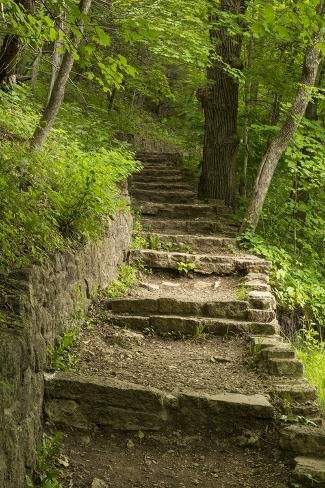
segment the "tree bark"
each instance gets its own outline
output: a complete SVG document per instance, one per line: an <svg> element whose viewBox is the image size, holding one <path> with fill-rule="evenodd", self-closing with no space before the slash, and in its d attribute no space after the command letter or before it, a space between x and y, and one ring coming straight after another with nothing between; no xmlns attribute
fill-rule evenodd
<svg viewBox="0 0 325 488"><path fill-rule="evenodd" d="M0 84L5 83L9 84L11 79L16 73L16 68L19 55L22 45L19 36L10 34L7 34L4 39L0 51ZM20 5L24 8L26 12L32 14L34 11L34 4L33 0L16 0L16 3Z"/></svg>
<svg viewBox="0 0 325 488"><path fill-rule="evenodd" d="M41 147L49 134L58 113L65 94L65 88L71 72L74 62L74 56L75 52L78 48L81 41L81 36L77 37L75 35L71 35L71 40L75 50L65 51L59 71L54 82L53 88L49 99L43 110L40 122L36 128L30 142L32 148L36 149ZM81 0L79 6L80 13L83 15L87 15L91 6L92 0ZM82 20L76 22L81 33L83 33L84 28L84 24Z"/></svg>
<svg viewBox="0 0 325 488"><path fill-rule="evenodd" d="M203 108L205 120L205 127L202 170L199 187L199 199L221 199L230 207L233 203L235 183L235 163L239 139L237 131L238 93L239 89L237 80L225 71L223 63L217 59L213 59L214 53L232 68L241 69L242 65L240 58L242 39L240 35L230 35L225 28L215 29L211 28L210 37L213 51L211 59L212 63L207 72L208 85L198 93ZM244 12L246 7L246 0L221 0L221 8L233 14L239 14Z"/></svg>
<svg viewBox="0 0 325 488"><path fill-rule="evenodd" d="M251 101L252 93L252 77L250 72L246 77L245 92L245 113L243 135L244 161L243 162L242 173L240 179L239 192L242 197L246 199L247 195L247 173L250 150L250 137L251 109L252 99ZM253 37L251 37L248 44L247 67L249 71L252 67L253 59L254 44Z"/></svg>
<svg viewBox="0 0 325 488"><path fill-rule="evenodd" d="M314 86L317 78L318 68L321 61L321 55L316 46L321 40L322 36L320 32L313 37L313 44L306 49L303 65L301 81L292 105L292 108L280 131L270 144L261 162L258 174L256 179L252 197L241 228L241 232L248 230L255 230L259 220L261 211L275 171L279 161L288 146L298 127L300 122L304 115L310 98L310 88ZM322 2L321 11L324 11L324 2Z"/></svg>
<svg viewBox="0 0 325 488"><path fill-rule="evenodd" d="M55 82L57 76L59 71L62 60L62 53L60 53L60 49L62 49L63 44L61 39L59 39L54 42L52 58L52 71L51 78L48 91L47 99L47 103L49 102ZM62 13L59 18L57 23L57 27L59 30L63 30L64 26L64 22L63 15Z"/></svg>
<svg viewBox="0 0 325 488"><path fill-rule="evenodd" d="M37 51L35 58L32 65L31 84L31 85L34 91L35 88L38 76L40 63L41 61L43 49L43 46L41 46Z"/></svg>

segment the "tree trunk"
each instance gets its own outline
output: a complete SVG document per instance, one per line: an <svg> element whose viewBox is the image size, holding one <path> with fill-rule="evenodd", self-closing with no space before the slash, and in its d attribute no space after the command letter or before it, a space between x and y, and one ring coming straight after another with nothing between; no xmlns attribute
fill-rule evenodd
<svg viewBox="0 0 325 488"><path fill-rule="evenodd" d="M31 84L33 91L35 88L38 76L40 63L41 62L43 47L42 45L37 51L36 56L34 60L32 65Z"/></svg>
<svg viewBox="0 0 325 488"><path fill-rule="evenodd" d="M243 138L244 156L242 172L241 176L240 181L239 191L240 195L246 199L247 195L247 173L250 150L250 137L251 109L252 83L252 77L250 71L246 77L245 92L245 114L244 123ZM251 37L248 44L247 67L249 71L252 67L253 60L253 56L254 44L253 37Z"/></svg>
<svg viewBox="0 0 325 488"><path fill-rule="evenodd" d="M255 230L262 210L267 193L271 183L274 172L280 159L287 148L299 125L300 121L304 115L310 98L310 88L314 86L317 78L318 68L321 61L321 56L319 51L316 46L321 40L321 33L314 36L314 43L306 49L303 65L302 78L290 112L280 131L270 144L261 162L258 174L256 180L251 201L241 228L241 232L248 230ZM322 12L324 5L322 1Z"/></svg>
<svg viewBox="0 0 325 488"><path fill-rule="evenodd" d="M62 60L62 53L60 53L60 49L62 49L63 44L61 39L59 39L54 42L52 58L52 71L51 78L48 91L47 99L47 103L49 102L55 82L57 76L59 71ZM64 26L64 22L63 15L61 14L57 23L57 27L59 30L63 30Z"/></svg>
<svg viewBox="0 0 325 488"><path fill-rule="evenodd" d="M235 163L239 139L237 132L238 95L238 83L235 78L226 72L224 63L228 64L231 68L242 69L240 57L242 39L240 35L230 35L225 28L215 29L211 28L210 33L212 48L212 64L207 71L208 86L200 91L198 95L201 100L205 118L205 130L202 169L199 187L199 197L203 199L220 199L225 201L226 205L232 205L234 196L235 178ZM245 0L221 0L221 8L233 14L239 14L245 11L246 4ZM216 52L217 59L213 59Z"/></svg>
<svg viewBox="0 0 325 488"><path fill-rule="evenodd" d="M16 35L7 34L4 39L0 51L0 84L5 83L9 84L11 79L16 73L16 67L21 47L22 46L20 38ZM34 10L34 4L33 0L17 0L15 2L24 8L26 12L32 14Z"/></svg>
<svg viewBox="0 0 325 488"><path fill-rule="evenodd" d="M74 50L65 51L59 71L55 80L51 95L43 111L40 122L34 133L30 142L32 148L36 149L41 147L44 143L53 125L64 97L66 85L74 63ZM79 6L80 13L83 15L88 15L92 0L81 0ZM72 34L71 38L75 51L79 46L81 40L81 36L77 37ZM84 28L84 24L82 20L76 22L81 33L83 33Z"/></svg>

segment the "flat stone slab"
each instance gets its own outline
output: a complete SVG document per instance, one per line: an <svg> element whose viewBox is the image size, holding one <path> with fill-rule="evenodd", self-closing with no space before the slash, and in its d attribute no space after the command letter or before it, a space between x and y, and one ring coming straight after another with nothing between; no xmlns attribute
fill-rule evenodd
<svg viewBox="0 0 325 488"><path fill-rule="evenodd" d="M283 449L294 452L295 454L306 455L313 455L317 454L317 456L325 458L325 429L316 427L297 425L293 425L285 428L281 433L281 437L280 444Z"/></svg>
<svg viewBox="0 0 325 488"><path fill-rule="evenodd" d="M231 254L241 254L238 248L236 239L229 237L208 236L185 234L169 234L153 233L157 235L162 245L169 245L180 246L184 245L189 246L196 252L203 254L209 253L214 253L221 250L226 253ZM149 236L153 234L149 232L144 232L143 236Z"/></svg>
<svg viewBox="0 0 325 488"><path fill-rule="evenodd" d="M229 334L242 334L246 335L255 334L263 334L268 335L278 333L278 323L265 323L242 321L224 318L187 317L167 315L153 315L143 316L123 314L113 314L110 318L111 323L120 327L126 327L141 331L153 329L158 334L164 336L171 334L190 336L194 336L196 329L204 324L204 329L207 333L218 336L226 336Z"/></svg>
<svg viewBox="0 0 325 488"><path fill-rule="evenodd" d="M95 425L109 426L117 430L161 430L168 426L190 428L221 428L226 431L233 429L237 430L252 422L269 421L274 417L273 408L266 397L259 395L245 395L229 393L218 393L214 395L203 394L192 392L184 392L173 395L154 388L146 387L122 381L98 377L86 377L72 373L45 374L46 393L45 398L45 411L51 421L79 428L91 428Z"/></svg>
<svg viewBox="0 0 325 488"><path fill-rule="evenodd" d="M140 315L165 315L196 316L210 318L217 318L240 319L247 320L248 302L238 300L204 301L204 295L203 299L195 301L191 300L185 300L167 297L148 298L136 297L129 297L117 299L110 299L107 303L108 307L112 312L117 314L124 313Z"/></svg>
<svg viewBox="0 0 325 488"><path fill-rule="evenodd" d="M325 460L320 458L312 457L295 457L296 466L294 471L294 475L295 479L304 483L304 486L315 487L325 487Z"/></svg>
<svg viewBox="0 0 325 488"><path fill-rule="evenodd" d="M195 264L195 272L207 273L234 274L249 272L253 270L266 271L270 269L271 262L251 256L239 256L217 255L196 255L183 253L149 250L132 250L130 256L133 261L142 260L143 264L152 268L169 269L178 269L178 262L191 263Z"/></svg>
<svg viewBox="0 0 325 488"><path fill-rule="evenodd" d="M148 231L169 234L188 234L213 235L218 234L227 237L232 237L237 235L238 227L234 224L224 220L214 218L209 220L189 219L190 218L179 220L168 218L160 220L151 218L146 218L142 220L143 228Z"/></svg>

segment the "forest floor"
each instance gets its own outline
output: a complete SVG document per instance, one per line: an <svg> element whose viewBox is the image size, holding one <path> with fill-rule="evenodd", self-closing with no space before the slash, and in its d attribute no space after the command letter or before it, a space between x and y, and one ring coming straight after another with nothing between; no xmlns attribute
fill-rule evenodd
<svg viewBox="0 0 325 488"><path fill-rule="evenodd" d="M173 431L169 433L125 433L99 430L90 434L71 430L64 439L64 453L69 461L69 467L63 484L67 487L90 488L189 488L193 487L212 488L287 488L290 469L290 461L278 448L277 435L269 432L256 440L249 431L246 438L242 435L235 438L228 438L223 435L196 433L192 434L179 431ZM253 446L244 446L251 441Z"/></svg>

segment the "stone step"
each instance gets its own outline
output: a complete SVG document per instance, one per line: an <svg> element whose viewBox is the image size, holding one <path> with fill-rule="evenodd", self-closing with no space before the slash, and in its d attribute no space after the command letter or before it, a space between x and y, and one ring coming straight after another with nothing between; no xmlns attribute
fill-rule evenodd
<svg viewBox="0 0 325 488"><path fill-rule="evenodd" d="M146 182L159 183L178 182L182 182L193 183L193 179L188 175L185 175L182 173L174 175L167 174L163 175L161 174L157 174L151 175L153 174L137 173L139 174L134 174L131 179L132 183L137 182L145 183Z"/></svg>
<svg viewBox="0 0 325 488"><path fill-rule="evenodd" d="M195 254L197 255L175 252L148 250L130 250L130 257L131 261L139 261L150 268L167 269L177 270L180 262L187 263L192 263L195 267L195 272L200 273L213 273L225 275L240 274L245 274L249 272L268 272L271 266L270 262L253 256L214 255L202 254L203 255Z"/></svg>
<svg viewBox="0 0 325 488"><path fill-rule="evenodd" d="M140 172L142 173L138 173L138 176L159 177L168 176L177 177L177 176L190 178L190 176L189 172L187 172L181 169L175 168L164 168L146 167Z"/></svg>
<svg viewBox="0 0 325 488"><path fill-rule="evenodd" d="M302 483L304 487L314 487L325 488L325 458L310 457L300 456L295 458L296 465L293 474L295 481Z"/></svg>
<svg viewBox="0 0 325 488"><path fill-rule="evenodd" d="M272 385L273 394L288 404L295 403L293 402L300 403L311 401L315 401L317 398L317 392L316 388L312 387L306 380L299 381L295 381L276 383Z"/></svg>
<svg viewBox="0 0 325 488"><path fill-rule="evenodd" d="M226 221L214 220L181 220L171 219L161 220L144 218L142 220L143 228L149 231L167 234L189 234L213 235L218 233L220 238L220 234L222 234L231 237L235 237L237 234L237 225Z"/></svg>
<svg viewBox="0 0 325 488"><path fill-rule="evenodd" d="M133 197L139 201L147 201L165 203L183 203L194 202L197 196L195 192L182 190L183 191L166 191L168 190L158 192L154 190L138 190L134 189L131 193Z"/></svg>
<svg viewBox="0 0 325 488"><path fill-rule="evenodd" d="M325 457L325 429L323 428L300 425L290 425L282 430L281 434L280 443L282 449L289 451L297 455L312 455L316 454L320 457Z"/></svg>
<svg viewBox="0 0 325 488"><path fill-rule="evenodd" d="M140 331L153 330L158 334L164 336L172 334L179 336L195 336L196 331L203 327L205 332L218 336L225 336L229 334L251 334L268 335L276 334L279 328L276 321L270 323L243 321L225 318L220 318L192 317L188 316L184 317L169 315L151 315L143 316L124 314L113 314L110 318L110 322L115 325L121 327L127 327L131 329Z"/></svg>
<svg viewBox="0 0 325 488"><path fill-rule="evenodd" d="M149 190L160 191L166 191L164 190L175 192L180 191L178 190L184 191L188 190L191 191L193 190L192 186L186 182L171 182L165 183L159 182L161 183L151 182L134 182L131 188L131 193L135 191Z"/></svg>
<svg viewBox="0 0 325 488"><path fill-rule="evenodd" d="M159 219L164 218L180 219L191 218L204 218L208 220L214 219L218 216L225 216L230 214L230 209L221 204L219 205L214 205L201 203L191 204L173 204L145 203L141 204L141 202L137 204L143 216L144 215L154 216Z"/></svg>
<svg viewBox="0 0 325 488"><path fill-rule="evenodd" d="M165 234L155 233L164 248L167 246L188 246L195 252L203 254L213 253L221 251L229 253L239 253L238 245L236 239L224 237L204 236L177 234ZM147 232L142 233L145 237L149 237L153 233Z"/></svg>
<svg viewBox="0 0 325 488"><path fill-rule="evenodd" d="M107 302L107 307L114 313L118 314L122 313L142 315L168 315L195 316L213 318L248 319L248 302L238 300L220 301L192 301L166 297L154 298L149 298L127 297L128 298L110 299Z"/></svg>
<svg viewBox="0 0 325 488"><path fill-rule="evenodd" d="M289 410L286 411L292 415L303 417L309 421L313 422L311 425L321 426L322 424L320 417L322 413L320 406L317 402L313 402L307 401L303 403L295 403L291 404Z"/></svg>
<svg viewBox="0 0 325 488"><path fill-rule="evenodd" d="M182 158L180 153L172 153L168 152L162 153L157 153L151 152L153 153L143 152L139 152L137 153L136 154L136 159L139 160L144 163L151 163L158 164L166 162L168 162L171 164L179 163L180 162Z"/></svg>
<svg viewBox="0 0 325 488"><path fill-rule="evenodd" d="M263 360L278 359L292 359L296 358L295 351L291 349L288 345L284 343L277 346L273 346L262 349L260 353L259 354L259 360L265 361Z"/></svg>
<svg viewBox="0 0 325 488"><path fill-rule="evenodd" d="M303 363L297 359L285 359L273 358L257 363L260 370L272 375L288 377L299 378L303 378Z"/></svg>
<svg viewBox="0 0 325 488"><path fill-rule="evenodd" d="M87 429L97 426L108 426L113 429L126 431L161 430L170 428L198 430L203 429L215 430L227 432L238 431L246 426L251 428L252 424L262 426L271 422L274 416L273 408L266 397L262 395L246 395L231 393L217 392L212 395L194 391L170 393L156 389L110 378L96 377L87 377L73 373L60 372L45 376L45 412L51 422L71 427Z"/></svg>
<svg viewBox="0 0 325 488"><path fill-rule="evenodd" d="M276 346L282 343L284 339L280 336L259 336L255 335L250 337L250 342L251 344L254 348L256 352L258 352L262 350L271 346Z"/></svg>

